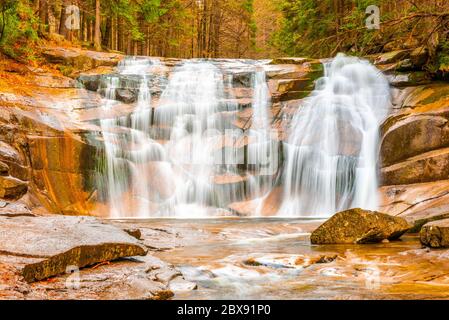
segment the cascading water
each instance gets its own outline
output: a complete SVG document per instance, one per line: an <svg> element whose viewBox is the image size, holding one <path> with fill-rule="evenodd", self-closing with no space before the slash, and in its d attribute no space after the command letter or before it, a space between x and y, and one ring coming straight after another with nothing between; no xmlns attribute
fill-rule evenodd
<svg viewBox="0 0 449 320"><path fill-rule="evenodd" d="M153 103L148 81L152 76L151 66L158 66L157 61L145 59L127 58L120 64L117 75L106 77L104 110L113 114L112 110L121 108L120 102L115 101L119 92L129 85L130 77L139 79L139 86L131 86L138 96L131 116L101 120L106 156L106 170L102 188L106 193L112 217L150 217L154 216L201 217L223 214L228 204L245 199L247 193L260 194L253 178L239 172L239 166L245 157L236 152L235 144L242 135L234 135L236 114L240 110L233 94L233 74L225 74L220 68L220 63L200 60L187 61L175 67L170 74L159 98ZM247 155L255 167L270 161L266 159L269 138L268 91L264 71L258 71L253 75L254 107L256 119L251 130L256 138ZM240 62L238 66L251 74L254 70L254 65ZM153 113L151 104L156 104Z"/></svg>
<svg viewBox="0 0 449 320"><path fill-rule="evenodd" d="M253 166L256 174L250 177L249 187L251 196L256 199L262 199L271 189L275 175L278 169L279 162L278 155L279 145L276 139L272 139L271 134L271 118L269 110L271 105L269 89L267 83L265 70L259 68L255 73L253 77L253 82L252 86L254 91L252 106L253 112L251 129L250 127L248 134L250 142L248 146L247 153L248 163ZM261 206L257 207L255 214L260 216Z"/></svg>
<svg viewBox="0 0 449 320"><path fill-rule="evenodd" d="M146 180L151 177L146 163L164 158L163 150L159 145L149 138L148 134L151 122L151 95L148 88L148 81L146 74L149 68L160 65L157 60L131 58L123 61L118 67L119 74L105 77L105 97L103 103L103 108L106 114L111 113L114 108L119 108L120 104L116 99L120 84L120 76L125 75L135 76L139 79L138 96L134 110L130 116L132 126L128 126L129 119L125 116L116 118L107 117L100 121L105 146L106 172L102 185L108 196L111 217L131 216L146 217L150 209L149 201L150 195L149 185Z"/></svg>
<svg viewBox="0 0 449 320"><path fill-rule="evenodd" d="M269 199L274 186L283 193L278 212L279 216L327 216L349 207L377 208L377 176L376 167L379 124L389 110L389 83L375 67L364 61L340 55L325 65L325 76L317 81L316 89L297 111L290 126L289 137L283 146L284 163L276 184L273 179L278 175L279 149L278 137L273 137L270 94L263 64L244 61L197 60L181 61L168 73L158 70L165 67L158 60L142 58L127 58L120 64L117 74L105 77L103 107L106 115L100 123L103 134L106 159L102 175L100 190L107 200L112 217L207 217L225 214L229 204L250 199L257 199L253 215L261 215L265 199ZM245 136L235 130L239 112L246 113L235 94L241 94L242 90L251 94L251 121ZM131 95L135 96L132 113L119 111L131 105L118 102ZM155 74L164 80L154 86Z"/></svg>
<svg viewBox="0 0 449 320"><path fill-rule="evenodd" d="M378 205L377 194L377 148L380 122L384 119L390 106L390 94L388 81L375 67L365 61L343 55L339 55L325 66L325 76L317 82L315 91L304 103L294 117L288 142L283 146L286 161L282 176L283 192L283 199L278 215L285 216L328 216L345 209L356 207L367 209L376 209Z"/></svg>
<svg viewBox="0 0 449 320"><path fill-rule="evenodd" d="M208 216L208 207L221 207L225 196L233 198L238 190L230 190L222 191L216 189L215 177L225 173L222 164L221 149L217 149L223 137L224 130L231 128L231 119L225 116L226 112L237 110L236 104L226 102L223 78L223 74L217 67L210 63L201 61L190 61L175 69L161 97L159 105L155 112L155 127L158 139L166 140L165 148L174 173L174 183L175 187L173 191L174 207L170 208L175 216Z"/></svg>

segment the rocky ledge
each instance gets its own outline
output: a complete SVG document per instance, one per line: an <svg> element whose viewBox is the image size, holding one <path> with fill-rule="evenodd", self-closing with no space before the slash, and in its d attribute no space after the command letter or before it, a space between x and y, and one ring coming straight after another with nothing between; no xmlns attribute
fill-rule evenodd
<svg viewBox="0 0 449 320"><path fill-rule="evenodd" d="M2 276L0 278L0 298L57 298L134 299L167 299L174 295L173 291L194 289L196 285L183 279L182 274L172 266L150 255L147 246L129 233L136 235L136 230L123 230L113 225L91 217L0 215L0 268ZM53 290L54 294L42 293Z"/></svg>

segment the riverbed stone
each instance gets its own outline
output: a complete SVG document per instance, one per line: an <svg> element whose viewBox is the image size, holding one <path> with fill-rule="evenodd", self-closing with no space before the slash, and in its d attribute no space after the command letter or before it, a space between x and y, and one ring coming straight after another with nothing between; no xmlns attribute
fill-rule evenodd
<svg viewBox="0 0 449 320"><path fill-rule="evenodd" d="M311 238L312 244L354 244L375 243L380 242L385 239L392 240L398 239L411 228L405 219L391 216L386 214L360 209L351 209L336 214L319 227L312 233Z"/></svg>
<svg viewBox="0 0 449 320"><path fill-rule="evenodd" d="M423 245L434 248L445 248L449 247L449 219L444 219L446 220L441 220L428 223L424 225L420 232L420 240Z"/></svg>
<svg viewBox="0 0 449 320"><path fill-rule="evenodd" d="M75 266L81 268L101 262L109 261L124 257L145 255L147 250L138 240L116 227L103 223L96 219L88 217L48 216L44 217L20 217L8 218L0 217L0 262L5 262L18 267L20 273L27 282L33 282L64 273L69 266Z"/></svg>

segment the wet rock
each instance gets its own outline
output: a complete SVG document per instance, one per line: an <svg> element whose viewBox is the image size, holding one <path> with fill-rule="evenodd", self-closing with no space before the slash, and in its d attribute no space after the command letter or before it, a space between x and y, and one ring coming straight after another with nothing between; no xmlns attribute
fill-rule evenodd
<svg viewBox="0 0 449 320"><path fill-rule="evenodd" d="M291 91L312 91L314 87L314 83L310 79L304 78L300 79L297 79L279 80L278 83L277 91L284 94Z"/></svg>
<svg viewBox="0 0 449 320"><path fill-rule="evenodd" d="M91 91L95 91L95 92L100 88L102 77L101 75L81 75L78 79L77 78L78 82L82 84L87 90Z"/></svg>
<svg viewBox="0 0 449 320"><path fill-rule="evenodd" d="M424 225L420 232L420 240L423 245L434 248L445 248L449 247L449 219L445 219L447 220L442 220L428 223Z"/></svg>
<svg viewBox="0 0 449 320"><path fill-rule="evenodd" d="M0 176L8 176L9 174L9 166L6 164L2 162L0 162Z"/></svg>
<svg viewBox="0 0 449 320"><path fill-rule="evenodd" d="M380 242L385 239L392 240L397 239L410 229L410 225L403 218L393 217L389 215L377 212L368 211L360 209L350 209L336 214L315 230L311 236L311 240L312 244L346 244L355 243L359 244Z"/></svg>
<svg viewBox="0 0 449 320"><path fill-rule="evenodd" d="M382 212L387 212L392 215L404 218L414 225L410 232L419 232L422 226L427 223L432 221L445 219L449 218L449 180L426 183L401 185L387 186L380 188L381 202L380 208Z"/></svg>
<svg viewBox="0 0 449 320"><path fill-rule="evenodd" d="M110 261L123 257L145 255L146 250L137 240L118 228L101 222L93 218L79 217L50 216L48 217L16 217L12 219L0 218L0 261L6 261L16 266L26 281L31 282L48 278L66 272L67 266L75 266L80 268L92 265L99 262Z"/></svg>
<svg viewBox="0 0 449 320"><path fill-rule="evenodd" d="M406 59L404 60L403 60L398 63L397 64L395 70L401 72L405 72L412 71L414 70L414 66L410 59Z"/></svg>
<svg viewBox="0 0 449 320"><path fill-rule="evenodd" d="M390 166L382 168L381 172L382 178L382 185L384 186L422 183L449 179L449 148L442 148L444 149L433 150L408 159L407 160Z"/></svg>
<svg viewBox="0 0 449 320"><path fill-rule="evenodd" d="M430 76L425 72L418 71L416 72L408 72L401 73L387 74L386 76L392 86L401 88L411 86L415 86L427 84L431 82Z"/></svg>
<svg viewBox="0 0 449 320"><path fill-rule="evenodd" d="M239 87L243 87L250 88L252 85L254 73L252 72L240 72L236 73L233 73L232 76L234 86Z"/></svg>
<svg viewBox="0 0 449 320"><path fill-rule="evenodd" d="M285 58L278 58L271 61L270 64L276 65L279 64L288 64L301 65L307 62L313 61L311 59L305 58L287 57L283 57Z"/></svg>
<svg viewBox="0 0 449 320"><path fill-rule="evenodd" d="M32 173L30 188L43 205L51 212L55 213L70 214L91 214L95 195L94 185L91 179L96 174L98 156L96 148L87 142L83 141L83 138L69 131L53 137L47 136L28 136Z"/></svg>
<svg viewBox="0 0 449 320"><path fill-rule="evenodd" d="M26 205L18 203L12 203L8 202L0 201L0 217L9 217L30 216L34 216Z"/></svg>
<svg viewBox="0 0 449 320"><path fill-rule="evenodd" d="M20 161L20 156L16 149L15 149L11 146L3 141L0 141L0 158L6 162L16 162Z"/></svg>
<svg viewBox="0 0 449 320"><path fill-rule="evenodd" d="M420 69L421 68L425 65L428 60L429 56L429 52L427 48L423 47L420 47L413 50L410 55L410 60L413 65L416 69Z"/></svg>
<svg viewBox="0 0 449 320"><path fill-rule="evenodd" d="M381 157L381 166L387 166L420 154L449 145L449 130L448 121L445 117L425 115L413 115L398 121L387 130L382 139L380 155Z"/></svg>
<svg viewBox="0 0 449 320"><path fill-rule="evenodd" d="M137 239L140 240L142 239L142 235L140 229L136 228L132 228L134 229L124 229L125 232Z"/></svg>
<svg viewBox="0 0 449 320"><path fill-rule="evenodd" d="M125 103L132 103L136 101L137 99L137 94L134 90L126 89L120 89L116 90L116 96L117 100L121 101Z"/></svg>
<svg viewBox="0 0 449 320"><path fill-rule="evenodd" d="M410 92L407 92L406 96L402 104L402 108L411 108L414 113L427 113L439 111L445 111L446 114L449 101L449 85L445 83L431 83L433 84L419 86L412 88Z"/></svg>
<svg viewBox="0 0 449 320"><path fill-rule="evenodd" d="M157 300L165 300L171 298L174 294L169 290L167 290L166 286L160 283L149 278L147 274L143 273L139 273L131 275L127 278L127 282L129 285L129 290L132 295L142 297L142 299Z"/></svg>
<svg viewBox="0 0 449 320"><path fill-rule="evenodd" d="M169 289L175 292L185 291L189 291L196 290L198 287L196 283L188 281L180 277L177 277L177 278L171 281L169 285Z"/></svg>
<svg viewBox="0 0 449 320"><path fill-rule="evenodd" d="M384 65L394 63L399 61L403 59L410 54L408 50L396 50L398 51L394 51L382 54L377 57L374 63L377 65Z"/></svg>
<svg viewBox="0 0 449 320"><path fill-rule="evenodd" d="M27 193L28 187L27 183L15 178L11 177L0 176L0 198L10 200L15 200L19 199L24 195Z"/></svg>
<svg viewBox="0 0 449 320"><path fill-rule="evenodd" d="M74 48L61 48L56 47L52 48L45 48L43 55L49 63L64 65L67 69L63 70L63 73L72 73L89 70L101 66L116 66L123 57L122 55L113 53L108 53L85 50Z"/></svg>

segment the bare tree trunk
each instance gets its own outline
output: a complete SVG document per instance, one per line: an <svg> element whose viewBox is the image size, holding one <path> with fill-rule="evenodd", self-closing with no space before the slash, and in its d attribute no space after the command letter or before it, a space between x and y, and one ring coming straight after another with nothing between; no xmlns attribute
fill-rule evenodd
<svg viewBox="0 0 449 320"><path fill-rule="evenodd" d="M101 10L100 6L101 6L100 0L95 0L95 19L94 38L94 48L97 50L101 50Z"/></svg>
<svg viewBox="0 0 449 320"><path fill-rule="evenodd" d="M40 34L44 34L46 31L46 25L48 21L48 5L47 0L40 0L39 5L39 20L40 18L39 32Z"/></svg>

